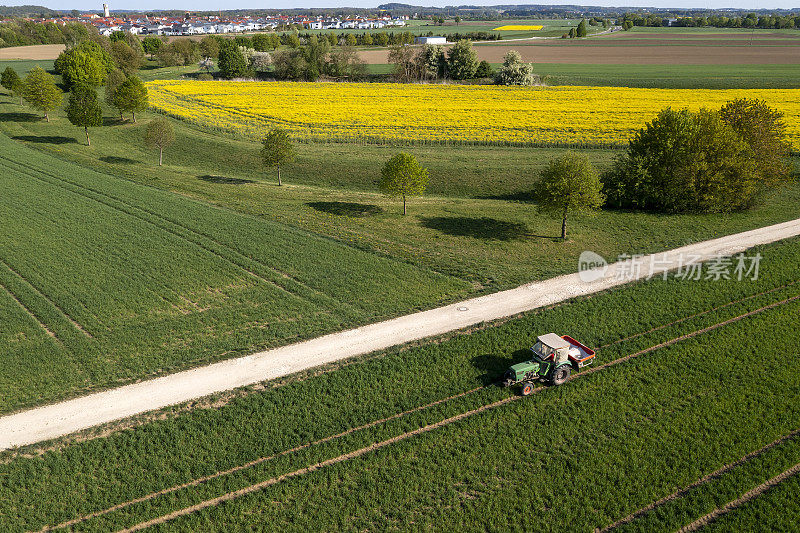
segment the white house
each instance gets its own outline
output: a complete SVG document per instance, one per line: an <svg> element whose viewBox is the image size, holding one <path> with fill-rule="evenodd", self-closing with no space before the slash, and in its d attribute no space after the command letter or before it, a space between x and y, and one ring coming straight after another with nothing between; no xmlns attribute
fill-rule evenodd
<svg viewBox="0 0 800 533"><path fill-rule="evenodd" d="M442 36L421 36L415 38L415 44L421 44L442 45L446 44L446 38Z"/></svg>

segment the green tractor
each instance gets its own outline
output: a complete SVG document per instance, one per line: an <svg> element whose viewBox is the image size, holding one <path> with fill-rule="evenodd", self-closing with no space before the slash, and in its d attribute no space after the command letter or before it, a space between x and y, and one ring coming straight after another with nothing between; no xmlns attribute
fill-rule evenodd
<svg viewBox="0 0 800 533"><path fill-rule="evenodd" d="M568 381L572 370L577 370L592 363L596 352L567 335L561 336L554 333L548 333L537 338L537 343L531 348L532 356L530 360L513 365L504 375L502 384L507 387L522 383L522 393L525 397L534 391L534 381L545 381L552 385L560 385Z"/></svg>

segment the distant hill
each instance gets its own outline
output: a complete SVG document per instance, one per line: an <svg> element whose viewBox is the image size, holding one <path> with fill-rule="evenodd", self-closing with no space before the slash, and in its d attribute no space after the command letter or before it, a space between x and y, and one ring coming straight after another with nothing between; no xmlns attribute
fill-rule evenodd
<svg viewBox="0 0 800 533"><path fill-rule="evenodd" d="M25 5L21 6L0 6L0 17L23 17L34 16L55 17L60 16L60 13L43 6L29 5Z"/></svg>

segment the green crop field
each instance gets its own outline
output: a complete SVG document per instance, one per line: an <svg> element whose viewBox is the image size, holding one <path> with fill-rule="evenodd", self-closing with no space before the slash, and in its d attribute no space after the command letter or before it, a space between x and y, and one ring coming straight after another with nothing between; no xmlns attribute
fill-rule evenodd
<svg viewBox="0 0 800 533"><path fill-rule="evenodd" d="M36 447L3 453L0 468L0 526L5 530L33 530L77 520L72 526L81 531L119 530L206 502L204 509L165 522L158 530L294 529L299 520L323 530L398 529L466 529L589 530L606 527L680 490L679 497L642 512L622 526L622 530L673 531L741 495L800 461L800 441L789 435L800 427L798 388L800 360L792 356L800 339L795 320L800 309L800 238L754 250L763 255L759 280L684 281L655 279L416 347L397 348L335 367L335 371L298 376L228 397L210 398L211 408L173 409L127 429L82 442L57 442L40 456ZM536 335L549 331L568 333L599 349L594 371L583 371L561 388L543 387L527 399L493 385L512 362L522 360ZM245 494L223 504L212 500L239 489Z"/></svg>
<svg viewBox="0 0 800 533"><path fill-rule="evenodd" d="M4 342L0 344L2 411L70 395L91 388L216 359L234 353L279 344L422 307L465 294L470 285L463 281L366 252L275 222L241 215L54 159L1 136L2 190L0 216L0 298L10 315L3 325Z"/></svg>

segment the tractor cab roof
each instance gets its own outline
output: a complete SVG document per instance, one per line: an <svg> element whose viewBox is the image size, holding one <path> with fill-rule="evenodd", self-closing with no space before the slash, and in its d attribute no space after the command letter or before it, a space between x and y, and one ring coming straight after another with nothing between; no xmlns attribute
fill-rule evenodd
<svg viewBox="0 0 800 533"><path fill-rule="evenodd" d="M570 343L554 333L547 333L549 334L542 335L538 337L538 341L545 345L546 345L555 350L563 348L568 348L571 346Z"/></svg>

